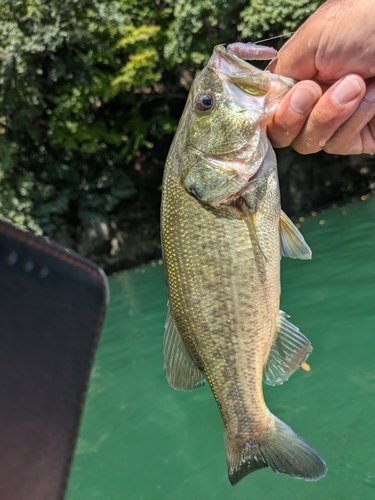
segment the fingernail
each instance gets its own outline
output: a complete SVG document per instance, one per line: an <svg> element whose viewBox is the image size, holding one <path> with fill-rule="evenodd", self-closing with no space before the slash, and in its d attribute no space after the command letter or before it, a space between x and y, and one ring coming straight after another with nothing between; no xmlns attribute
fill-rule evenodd
<svg viewBox="0 0 375 500"><path fill-rule="evenodd" d="M375 86L370 86L367 90L365 95L364 98L368 101L372 103L375 102Z"/></svg>
<svg viewBox="0 0 375 500"><path fill-rule="evenodd" d="M342 105L348 104L351 101L361 92L362 88L358 80L353 76L351 75L344 78L337 86L332 93L332 98L337 104Z"/></svg>
<svg viewBox="0 0 375 500"><path fill-rule="evenodd" d="M308 112L319 98L318 94L314 87L307 85L303 86L300 86L296 88L294 92L290 98L290 106L295 112L303 114Z"/></svg>

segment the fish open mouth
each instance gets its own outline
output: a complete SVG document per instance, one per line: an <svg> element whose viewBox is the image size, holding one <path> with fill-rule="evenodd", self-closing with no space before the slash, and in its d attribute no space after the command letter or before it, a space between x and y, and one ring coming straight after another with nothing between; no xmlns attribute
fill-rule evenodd
<svg viewBox="0 0 375 500"><path fill-rule="evenodd" d="M244 49L237 48L234 53L229 50L223 45L219 45L214 48L213 54L208 64L215 72L228 79L240 89L244 92L253 96L264 96L269 93L272 93L272 100L279 101L292 87L297 82L290 78L273 74L268 71L260 70L236 54L244 55ZM256 57L255 48L248 52L254 54L254 59L260 59ZM233 45L245 46L248 44L232 44ZM270 50L267 46L262 48Z"/></svg>

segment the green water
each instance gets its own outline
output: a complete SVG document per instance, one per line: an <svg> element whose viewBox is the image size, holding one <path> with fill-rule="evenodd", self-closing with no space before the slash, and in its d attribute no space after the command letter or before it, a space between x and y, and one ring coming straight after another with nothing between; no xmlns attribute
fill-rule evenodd
<svg viewBox="0 0 375 500"><path fill-rule="evenodd" d="M299 369L283 387L265 387L266 401L272 412L287 423L318 450L327 463L328 475L317 483L311 483L276 474L267 468L248 476L233 488L227 478L221 418L208 386L189 393L173 391L164 379L161 357L161 347L166 308L166 292L162 265L155 263L110 277L111 301L94 366L67 496L67 500L142 500L215 500L261 499L266 500L337 500L375 499L375 199L371 198L308 217L302 224L302 230L313 251L313 261L305 262L282 259L282 309L292 316L292 320L312 342L314 350L309 359L310 373Z"/></svg>

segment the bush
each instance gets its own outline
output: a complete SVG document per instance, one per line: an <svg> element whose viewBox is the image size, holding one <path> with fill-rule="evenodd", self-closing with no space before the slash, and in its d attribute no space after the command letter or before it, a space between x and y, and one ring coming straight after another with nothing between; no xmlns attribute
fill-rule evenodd
<svg viewBox="0 0 375 500"><path fill-rule="evenodd" d="M152 226L157 225L162 170L167 151L184 104L189 86L196 73L204 65L216 44L238 40L255 40L274 36L294 30L321 2L317 0L260 1L200 0L196 1L104 0L8 0L1 5L0 44L0 212L19 224L58 238L61 228L68 228L72 246L79 247L79 231L91 221L107 224L109 231L118 231L118 221L139 220L139 214L143 214Z"/></svg>

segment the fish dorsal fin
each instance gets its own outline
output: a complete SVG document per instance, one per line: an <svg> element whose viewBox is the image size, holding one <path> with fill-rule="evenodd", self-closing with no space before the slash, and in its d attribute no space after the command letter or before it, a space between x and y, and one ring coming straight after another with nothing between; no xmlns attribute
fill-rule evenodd
<svg viewBox="0 0 375 500"><path fill-rule="evenodd" d="M281 252L282 256L290 257L290 258L306 260L311 259L312 254L311 250L305 241L301 233L286 214L281 210L280 219L280 228L281 248Z"/></svg>
<svg viewBox="0 0 375 500"><path fill-rule="evenodd" d="M268 360L264 370L264 381L269 385L280 385L289 379L290 375L297 369L308 356L313 349L309 341L300 331L297 327L287 320L288 316L283 311L279 311L279 327L277 336L272 346Z"/></svg>
<svg viewBox="0 0 375 500"><path fill-rule="evenodd" d="M179 333L169 308L166 321L163 345L163 361L166 377L169 383L174 389L186 391L195 389L205 384L205 376L203 372L196 367L190 357Z"/></svg>

